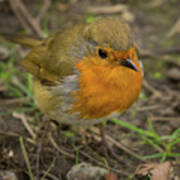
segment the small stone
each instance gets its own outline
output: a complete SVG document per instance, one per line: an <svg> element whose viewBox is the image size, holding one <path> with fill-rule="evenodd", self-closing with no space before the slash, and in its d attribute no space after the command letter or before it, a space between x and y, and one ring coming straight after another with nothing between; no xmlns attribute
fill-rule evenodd
<svg viewBox="0 0 180 180"><path fill-rule="evenodd" d="M84 163L81 163L72 167L70 171L68 172L67 176L67 180L99 180L103 177L105 177L103 176L109 172L107 170L96 166L92 166L91 164L86 163L82 162Z"/></svg>
<svg viewBox="0 0 180 180"><path fill-rule="evenodd" d="M8 171L0 171L0 180L18 180L14 172Z"/></svg>
<svg viewBox="0 0 180 180"><path fill-rule="evenodd" d="M0 59L2 60L7 59L10 55L10 50L8 48L1 46L0 47Z"/></svg>
<svg viewBox="0 0 180 180"><path fill-rule="evenodd" d="M177 68L173 68L169 70L167 74L167 76L168 78L173 80L178 81L180 80L180 70Z"/></svg>

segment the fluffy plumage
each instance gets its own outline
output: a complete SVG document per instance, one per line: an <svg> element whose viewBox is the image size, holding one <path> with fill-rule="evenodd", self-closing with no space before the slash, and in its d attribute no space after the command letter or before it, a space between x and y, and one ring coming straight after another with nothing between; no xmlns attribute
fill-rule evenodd
<svg viewBox="0 0 180 180"><path fill-rule="evenodd" d="M37 104L42 111L50 117L58 121L71 124L89 124L98 123L128 109L138 97L142 83L142 70L138 61L135 44L128 25L118 18L112 17L108 18L102 18L90 24L77 25L63 29L62 31L53 34L46 39L36 43L32 50L25 58L22 62L22 64L34 77L34 94ZM102 49L106 54L105 58L100 57L99 53L99 49ZM130 60L130 64L121 63L128 59ZM138 70L137 71L133 70L133 67Z"/></svg>

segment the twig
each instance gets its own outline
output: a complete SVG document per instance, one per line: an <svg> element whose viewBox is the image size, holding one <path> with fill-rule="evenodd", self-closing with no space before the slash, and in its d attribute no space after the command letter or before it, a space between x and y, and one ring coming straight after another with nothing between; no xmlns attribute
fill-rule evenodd
<svg viewBox="0 0 180 180"><path fill-rule="evenodd" d="M165 121L176 122L180 122L180 117L165 117L161 116L157 117L159 116L155 117L153 116L149 118L153 121Z"/></svg>
<svg viewBox="0 0 180 180"><path fill-rule="evenodd" d="M161 108L161 106L159 105L153 105L151 106L147 106L143 107L145 106L141 107L136 107L136 110L140 112L144 111L148 111Z"/></svg>
<svg viewBox="0 0 180 180"><path fill-rule="evenodd" d="M24 157L28 170L28 174L30 178L30 180L34 180L34 179L31 167L28 155L24 145L23 138L21 137L19 137L19 139L22 151Z"/></svg>
<svg viewBox="0 0 180 180"><path fill-rule="evenodd" d="M170 37L172 37L174 34L179 33L180 33L180 18L179 18L173 27L172 27L167 36Z"/></svg>
<svg viewBox="0 0 180 180"><path fill-rule="evenodd" d="M14 0L9 0L9 3L15 15L16 15L23 27L25 29L30 33L32 33L32 29L31 29L22 15L18 7L18 1Z"/></svg>
<svg viewBox="0 0 180 180"><path fill-rule="evenodd" d="M44 13L45 15L48 10L51 4L51 0L44 0L43 3L43 5L36 19L38 23L40 23L44 15Z"/></svg>
<svg viewBox="0 0 180 180"><path fill-rule="evenodd" d="M157 49L155 52L155 53L161 55L166 54L170 55L168 54L179 54L180 52L180 48L178 47L172 47L174 48L164 49Z"/></svg>
<svg viewBox="0 0 180 180"><path fill-rule="evenodd" d="M0 131L0 134L13 137L15 138L19 138L20 136L20 135L14 132ZM33 139L28 138L24 140L26 140L26 141L34 145L36 145L35 141L31 140Z"/></svg>
<svg viewBox="0 0 180 180"><path fill-rule="evenodd" d="M15 138L19 138L20 136L20 135L14 132L0 131L0 134L13 137ZM26 140L26 141L34 145L36 145L35 141L31 140L33 139L28 138L24 140Z"/></svg>
<svg viewBox="0 0 180 180"><path fill-rule="evenodd" d="M172 64L180 68L180 62L176 60L174 60L174 58L167 56L166 55L163 59L163 61L168 62L166 63Z"/></svg>
<svg viewBox="0 0 180 180"><path fill-rule="evenodd" d="M51 143L54 147L56 150L59 150L57 151L64 155L72 159L76 158L75 157L74 155L67 152L61 149L57 144L51 134L50 132L48 136L48 137Z"/></svg>
<svg viewBox="0 0 180 180"><path fill-rule="evenodd" d="M153 87L145 80L143 82L143 86L149 91L152 93L152 97L155 98L162 97L161 93Z"/></svg>
<svg viewBox="0 0 180 180"><path fill-rule="evenodd" d="M28 125L27 119L24 114L19 114L15 112L13 112L13 116L16 118L21 119L21 120L23 124L26 128L29 133L32 137L34 139L38 138L37 137L37 136L33 131L29 124Z"/></svg>
<svg viewBox="0 0 180 180"><path fill-rule="evenodd" d="M84 152L80 150L79 153L85 157L89 159L93 162L97 164L99 166L105 167L106 169L106 165L103 163L97 160L91 156ZM128 177L129 175L129 173L121 170L109 167L112 172L115 172L121 175L126 176Z"/></svg>
<svg viewBox="0 0 180 180"><path fill-rule="evenodd" d="M35 142L34 140L30 138L26 138L25 140L30 143L34 145L35 146L37 146L36 140Z"/></svg>
<svg viewBox="0 0 180 180"><path fill-rule="evenodd" d="M83 151L79 150L79 153L83 155L83 156L87 158L98 165L106 167L105 166L102 162L101 162L89 155Z"/></svg>
<svg viewBox="0 0 180 180"><path fill-rule="evenodd" d="M145 162L147 161L145 160L140 156L132 151L128 148L123 145L111 137L107 135L107 139L119 148L121 149L130 155L136 158L137 159L142 161Z"/></svg>
<svg viewBox="0 0 180 180"><path fill-rule="evenodd" d="M42 177L41 179L40 177L40 180L44 180L45 178L51 170L53 167L55 163L56 159L55 156L51 163L47 171L45 171Z"/></svg>
<svg viewBox="0 0 180 180"><path fill-rule="evenodd" d="M115 153L112 148L112 144L111 142L111 146L109 142L107 142L106 137L104 130L104 128L102 124L99 124L99 128L98 126L101 138L101 142L102 141L104 146L108 149L113 157L120 162L122 162L122 159L118 156L119 155ZM107 152L107 151L104 152L106 153L105 156L108 157Z"/></svg>
<svg viewBox="0 0 180 180"><path fill-rule="evenodd" d="M19 137L19 134L13 132L9 132L0 130L0 134L14 137L16 138Z"/></svg>
<svg viewBox="0 0 180 180"><path fill-rule="evenodd" d="M10 105L15 104L21 103L25 103L29 101L29 97L24 97L22 98L18 98L3 100L1 101L0 104Z"/></svg>
<svg viewBox="0 0 180 180"><path fill-rule="evenodd" d="M142 162L146 162L146 160L145 160L140 156L132 151L131 150L120 143L118 142L114 139L108 135L105 135L107 140L111 143L114 144L114 145L128 154L134 157L139 160L144 161ZM99 134L99 132L97 128L93 127L89 129L96 134Z"/></svg>
<svg viewBox="0 0 180 180"><path fill-rule="evenodd" d="M48 173L45 171L43 171L43 173L47 173L46 176L51 178L53 180L61 180L58 178L54 175L48 172Z"/></svg>
<svg viewBox="0 0 180 180"><path fill-rule="evenodd" d="M117 5L109 6L98 6L100 7L94 6L90 6L86 9L86 13L102 14L110 14L123 12L128 11L128 9L126 5L118 4Z"/></svg>
<svg viewBox="0 0 180 180"><path fill-rule="evenodd" d="M33 30L38 36L43 37L45 36L45 34L41 29L40 25L36 20L36 19L32 17L32 16L29 12L28 10L23 3L22 0L9 0L10 5L12 9L16 15L17 17L25 28L26 29L32 32Z"/></svg>
<svg viewBox="0 0 180 180"><path fill-rule="evenodd" d="M36 178L39 179L40 175L39 170L40 166L39 165L40 159L40 155L42 147L42 142L39 142L37 146L36 160Z"/></svg>
<svg viewBox="0 0 180 180"><path fill-rule="evenodd" d="M178 54L180 53L180 48L178 47L173 47L175 48L165 49L155 49L151 51L140 50L140 55L139 55L141 59L149 58L150 56L151 58L154 57L158 56L156 57L163 55Z"/></svg>

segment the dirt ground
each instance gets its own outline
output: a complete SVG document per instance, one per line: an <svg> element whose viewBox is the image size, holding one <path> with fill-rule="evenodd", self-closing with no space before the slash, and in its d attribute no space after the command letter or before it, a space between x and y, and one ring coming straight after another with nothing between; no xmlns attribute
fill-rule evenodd
<svg viewBox="0 0 180 180"><path fill-rule="evenodd" d="M47 175L44 179L66 179L66 175L72 166L81 162L88 162L95 166L102 167L109 170L117 175L117 179L141 179L134 175L138 165L145 163L158 163L166 161L171 162L170 174L169 179L174 180L180 179L180 130L180 61L180 37L179 14L180 0L146 0L142 1L124 0L99 0L95 1L85 0L66 0L60 1L26 0L22 1L26 8L26 11L20 11L15 4L21 1L1 0L0 3L0 117L0 178L1 172L6 170L14 172L19 180L23 180L30 179L24 152L22 147L25 147L33 175L36 179L40 179L44 173L48 171ZM48 33L56 32L65 25L92 21L97 17L110 15L117 16L121 16L131 25L139 50L139 56L143 63L144 67L144 82L141 95L136 103L126 112L119 116L120 120L129 124L132 124L142 130L148 130L152 123L154 130L163 140L159 144L153 138L137 132L131 129L110 121L104 127L109 138L108 143L112 144L113 149L116 154L117 158L110 154L107 155L99 139L99 134L95 132L98 128L94 127L86 130L74 128L64 125L59 125L45 117L43 115L34 104L31 98L27 96L24 92L19 96L16 90L17 86L16 78L26 86L27 82L27 74L18 64L20 60L27 53L28 49L14 45L6 41L3 34L30 34L34 36L41 37ZM173 134L176 134L176 142L170 150L167 144L171 139ZM7 79L8 73L1 72L5 70L7 65L7 71L12 70L12 75ZM150 156L157 153L160 152L160 156ZM150 157L146 160L142 159L145 155ZM20 135L24 140L23 142L19 139ZM27 16L28 11L32 17ZM125 147L124 151L120 146ZM147 175L144 179L148 179Z"/></svg>

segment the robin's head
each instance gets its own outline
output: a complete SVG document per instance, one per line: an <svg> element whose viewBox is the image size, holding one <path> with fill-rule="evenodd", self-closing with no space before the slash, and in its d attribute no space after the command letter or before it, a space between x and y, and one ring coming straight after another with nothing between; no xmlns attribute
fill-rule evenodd
<svg viewBox="0 0 180 180"><path fill-rule="evenodd" d="M79 39L73 43L73 47L75 52L71 54L75 55L76 62L87 63L93 65L105 67L104 66L113 68L112 69L116 68L123 71L123 73L130 73L135 76L142 73L142 71L138 61L137 52L135 44L129 26L123 21L117 17L109 17L107 18L101 18L92 23L85 26Z"/></svg>
<svg viewBox="0 0 180 180"><path fill-rule="evenodd" d="M89 25L85 28L83 36L86 40L85 46L81 50L85 54L82 59L75 62L77 68L80 73L79 80L79 84L80 89L76 93L76 97L75 108L77 111L81 111L82 116L87 117L101 117L112 113L113 112L126 110L137 98L139 94L141 88L142 82L142 70L140 64L138 60L136 48L130 32L129 26L117 18L106 18L104 19L100 19L93 23Z"/></svg>

